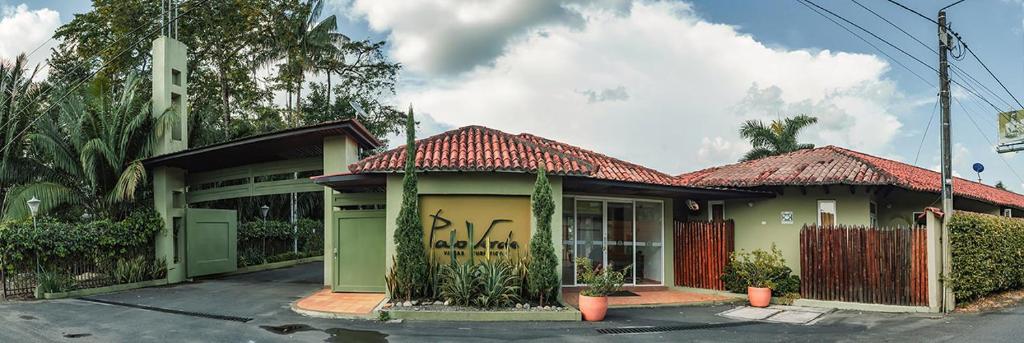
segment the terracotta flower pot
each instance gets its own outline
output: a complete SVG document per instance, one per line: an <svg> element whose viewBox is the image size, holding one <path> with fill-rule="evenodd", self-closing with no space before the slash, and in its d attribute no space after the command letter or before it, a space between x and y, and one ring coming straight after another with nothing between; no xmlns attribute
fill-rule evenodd
<svg viewBox="0 0 1024 343"><path fill-rule="evenodd" d="M771 298L771 289L766 287L748 287L748 299L751 305L755 307L766 307L770 304Z"/></svg>
<svg viewBox="0 0 1024 343"><path fill-rule="evenodd" d="M583 315L583 319L587 321L599 321L603 320L607 312L608 304L608 300L607 296L592 297L580 294L578 299L579 309Z"/></svg>

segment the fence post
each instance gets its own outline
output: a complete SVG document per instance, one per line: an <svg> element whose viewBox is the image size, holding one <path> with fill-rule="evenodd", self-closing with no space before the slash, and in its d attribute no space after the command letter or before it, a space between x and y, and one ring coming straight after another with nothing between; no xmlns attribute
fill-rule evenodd
<svg viewBox="0 0 1024 343"><path fill-rule="evenodd" d="M927 253L928 307L931 312L947 312L952 310L956 304L952 291L951 285L943 280L943 275L949 273L949 261L946 257L950 254L949 247L948 231L946 230L945 219L949 214L938 215L932 208L925 209L927 237ZM946 239L940 240L940 235Z"/></svg>

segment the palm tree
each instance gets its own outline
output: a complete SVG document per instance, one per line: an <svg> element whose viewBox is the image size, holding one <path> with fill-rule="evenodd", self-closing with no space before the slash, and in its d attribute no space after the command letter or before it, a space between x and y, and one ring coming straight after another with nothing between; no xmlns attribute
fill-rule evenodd
<svg viewBox="0 0 1024 343"><path fill-rule="evenodd" d="M5 212L5 217L18 217L27 215L25 201L34 196L42 200L40 211L44 212L71 207L83 209L91 214L118 218L130 211L136 198L146 184L146 172L141 160L151 155L158 129L179 120L173 111L168 110L156 117L150 115L150 100L138 99L140 79L131 73L117 92L110 92L111 87L101 79L94 80L85 91L74 93L59 103L54 111L44 113L36 125L36 131L28 136L35 157L46 168L35 179L12 189Z"/></svg>
<svg viewBox="0 0 1024 343"><path fill-rule="evenodd" d="M29 147L27 133L40 106L40 99L45 91L46 85L32 81L39 69L38 65L30 70L27 66L27 57L22 53L12 61L0 60L0 150L0 198L0 209L6 202L7 191L14 185L29 181L33 175L36 175L41 166L28 156Z"/></svg>
<svg viewBox="0 0 1024 343"><path fill-rule="evenodd" d="M320 17L324 4L324 0L309 0L302 5L301 10L292 12L285 11L285 19L281 22L284 26L276 36L276 44L278 53L268 57L285 60L279 65L280 72L284 78L290 99L292 89L295 94L295 103L288 109L291 113L291 124L295 125L297 118L296 112L301 108L302 91L305 73L314 72L329 64L324 62L329 59L335 59L340 57L338 45L348 41L349 37L337 32L337 20L335 15L331 15L320 21Z"/></svg>
<svg viewBox="0 0 1024 343"><path fill-rule="evenodd" d="M740 161L747 161L783 154L804 149L812 149L815 145L798 143L797 138L800 130L810 125L817 123L817 118L805 115L800 115L782 120L774 120L768 125L759 120L749 120L744 122L740 130L740 136L748 140L753 147Z"/></svg>

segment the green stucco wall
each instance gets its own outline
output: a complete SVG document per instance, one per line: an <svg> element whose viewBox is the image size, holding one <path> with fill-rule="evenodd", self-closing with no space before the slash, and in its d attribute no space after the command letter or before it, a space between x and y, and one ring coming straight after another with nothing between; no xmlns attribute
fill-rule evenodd
<svg viewBox="0 0 1024 343"><path fill-rule="evenodd" d="M350 136L330 136L323 139L323 171L324 175L340 173L348 171L348 164L356 162L358 158L358 145ZM337 255L335 249L335 228L327 223L334 223L334 195L338 194L329 187L324 186L324 221L325 225L324 232L324 272L323 279L324 285L332 285L333 281Z"/></svg>
<svg viewBox="0 0 1024 343"><path fill-rule="evenodd" d="M806 195L797 187L785 188L782 195L770 199L725 201L725 218L735 220L735 250L769 249L773 243L781 250L788 266L796 273L800 272L799 233L804 223L815 224L817 220L817 200L835 200L837 209L837 223L847 225L869 225L868 209L870 196L863 187L857 188L852 195L848 186L832 186L827 193L823 187L806 187ZM794 215L793 224L782 224L780 213L784 211L792 211ZM705 201L701 212L694 219L707 220L708 205Z"/></svg>

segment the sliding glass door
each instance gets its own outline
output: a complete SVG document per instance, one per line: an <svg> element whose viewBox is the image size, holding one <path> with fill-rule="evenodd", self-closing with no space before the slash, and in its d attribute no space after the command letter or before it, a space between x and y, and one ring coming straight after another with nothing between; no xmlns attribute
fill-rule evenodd
<svg viewBox="0 0 1024 343"><path fill-rule="evenodd" d="M578 256L590 259L597 268L607 268L624 272L626 285L662 285L664 271L662 246L663 228L663 202L656 201L624 199L580 198L564 197L563 228L564 241L563 250L563 283L567 285L579 285L574 258Z"/></svg>

